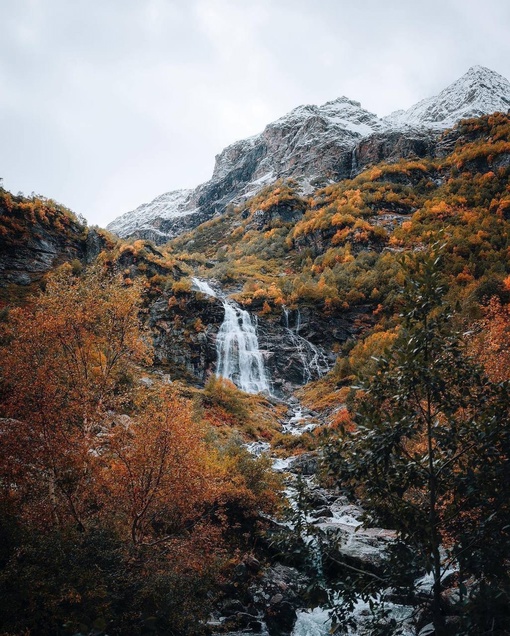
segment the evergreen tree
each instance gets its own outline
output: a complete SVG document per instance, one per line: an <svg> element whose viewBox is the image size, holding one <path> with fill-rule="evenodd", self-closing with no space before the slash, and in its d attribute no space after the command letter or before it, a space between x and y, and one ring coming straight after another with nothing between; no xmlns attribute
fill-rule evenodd
<svg viewBox="0 0 510 636"><path fill-rule="evenodd" d="M412 256L405 264L406 281L402 294L401 328L393 348L378 364L376 372L362 387L357 399L356 431L328 448L329 465L339 485L350 487L362 500L372 520L396 530L399 539L412 548L413 559L423 562L433 581L429 606L436 635L450 634L445 617L452 609L445 606L442 591L445 574L455 568L461 578L473 574L478 582L471 590L497 599L496 606L508 595L509 509L507 498L509 479L508 385L492 383L466 354L462 339L454 327L454 316L444 300L446 292L437 252ZM503 633L508 616L495 609L477 616L471 599L466 597L462 580L459 588L464 614L462 633Z"/></svg>

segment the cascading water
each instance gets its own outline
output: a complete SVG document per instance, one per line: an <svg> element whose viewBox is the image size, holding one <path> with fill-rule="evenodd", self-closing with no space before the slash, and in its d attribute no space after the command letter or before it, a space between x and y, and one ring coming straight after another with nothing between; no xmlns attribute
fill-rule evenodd
<svg viewBox="0 0 510 636"><path fill-rule="evenodd" d="M218 299L222 302L225 314L223 322L218 332L216 340L217 358L217 375L233 382L241 389L249 393L270 392L270 385L264 365L262 354L259 348L256 326L248 312L242 309L232 300L222 296L212 289L209 284L194 277L193 282L197 290L205 294Z"/></svg>
<svg viewBox="0 0 510 636"><path fill-rule="evenodd" d="M294 328L290 328L289 311L284 305L283 310L284 326L289 338L301 360L303 371L303 385L312 380L320 377L329 370L330 366L327 359L321 351L298 333L301 327L301 315L298 308Z"/></svg>

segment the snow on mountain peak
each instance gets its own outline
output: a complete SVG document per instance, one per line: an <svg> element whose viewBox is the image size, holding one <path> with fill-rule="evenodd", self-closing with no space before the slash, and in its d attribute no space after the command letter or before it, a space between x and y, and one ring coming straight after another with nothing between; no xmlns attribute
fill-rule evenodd
<svg viewBox="0 0 510 636"><path fill-rule="evenodd" d="M193 191L192 189L183 189L181 190L171 191L158 196L151 202L142 204L134 210L125 213L121 216L117 218L106 227L120 237L125 237L130 235L135 231L145 228L150 228L152 231L156 227L154 223L158 218L164 218L168 219L179 216L183 213L185 205L188 202Z"/></svg>
<svg viewBox="0 0 510 636"><path fill-rule="evenodd" d="M302 105L295 108L285 115L269 125L268 128L274 128L288 125L305 124L307 120L314 118L321 119L326 126L331 126L363 136L381 128L381 121L375 114L363 109L360 103L345 96L341 96L322 105Z"/></svg>
<svg viewBox="0 0 510 636"><path fill-rule="evenodd" d="M440 131L454 126L460 119L480 116L498 111L507 112L510 108L510 81L484 66L473 66L464 75L433 97L422 100L407 110L398 110L383 119L364 109L358 101L342 96L320 105L301 105L271 123L260 133L229 145L217 156L212 179L192 190L182 190L166 193L113 221L108 228L122 237L138 235L162 242L194 227L222 211L230 204L235 204L255 194L263 187L281 178L295 178L304 192L311 192L317 183L329 182L350 176L359 168L356 149L376 133L388 142L383 154L387 157L392 143L391 138L406 137L406 142L398 148L421 148L420 152L427 152L427 139L434 139ZM380 151L375 151L372 161L380 157Z"/></svg>
<svg viewBox="0 0 510 636"><path fill-rule="evenodd" d="M485 67L477 65L472 67L460 78L447 87L436 96L422 100L407 110L395 112L383 119L392 127L408 126L413 127L425 127L435 129L443 129L451 127L462 118L476 117L498 111L507 112L510 107L510 83L507 79L495 72Z"/></svg>

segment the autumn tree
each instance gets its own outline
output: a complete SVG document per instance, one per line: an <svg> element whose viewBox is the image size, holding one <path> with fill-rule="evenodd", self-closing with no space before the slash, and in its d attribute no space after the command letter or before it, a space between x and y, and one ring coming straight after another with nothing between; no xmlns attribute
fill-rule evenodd
<svg viewBox="0 0 510 636"><path fill-rule="evenodd" d="M476 332L470 340L470 350L484 368L489 377L495 382L500 382L510 380L510 305L504 305L496 295L489 300L485 309L483 318L476 323ZM510 277L507 283L510 288Z"/></svg>
<svg viewBox="0 0 510 636"><path fill-rule="evenodd" d="M110 516L118 520L121 532L131 539L134 546L139 546L163 543L190 531L201 520L205 520L213 507L220 488L217 471L205 445L203 428L193 415L193 407L190 402L176 395L176 391L167 387L145 392L139 399L136 414L131 417L126 416L113 418L107 433L101 440L100 465Z"/></svg>
<svg viewBox="0 0 510 636"><path fill-rule="evenodd" d="M67 265L49 279L45 292L33 299L31 307L12 310L0 330L0 631L8 633L98 633L121 634L170 633L178 635L199 634L226 565L234 563L238 550L255 540L259 510L273 511L277 502L277 482L268 478L269 466L256 459L206 443L202 413L192 401L181 396L177 385L164 383L144 365L150 361L150 350L140 326L140 290L97 267L81 273ZM244 544L237 538L238 528L229 532L231 509L250 519L251 525L242 529Z"/></svg>
<svg viewBox="0 0 510 636"><path fill-rule="evenodd" d="M138 316L140 297L137 287L127 288L118 280L96 268L79 277L73 276L71 267L64 267L49 279L46 290L30 307L11 310L2 334L3 345L0 349L0 364L2 400L1 414L7 419L3 427L2 467L10 476L2 479L3 487L17 486L12 491L31 512L33 518L42 523L52 518L55 524L70 515L79 526L83 525L87 507L92 503L89 495L84 494L92 483L90 464L94 457L92 450L107 412L118 408L128 399L136 364L148 359L148 348L141 338Z"/></svg>

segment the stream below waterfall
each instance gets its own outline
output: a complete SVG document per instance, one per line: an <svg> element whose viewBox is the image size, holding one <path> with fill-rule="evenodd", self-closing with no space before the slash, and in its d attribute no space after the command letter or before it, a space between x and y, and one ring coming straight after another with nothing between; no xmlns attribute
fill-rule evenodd
<svg viewBox="0 0 510 636"><path fill-rule="evenodd" d="M305 464L299 455L283 460L272 456L273 470L287 474L287 486L285 493L289 500L290 505L297 513L299 494L298 481L309 492L314 503L304 514L304 523L300 528L292 527L293 532L299 532L303 540L308 546L314 563L316 579L323 585L327 585L323 569L323 545L329 538L333 542L339 542L341 554L356 559L361 562L374 563L383 559L386 546L393 540L395 535L391 530L364 527L361 520L363 512L359 507L352 504L341 494L319 487L314 470ZM290 636L326 636L330 634L331 626L331 605L339 600L333 589L326 589L329 601L327 605L297 609L295 623ZM292 405L282 429L296 436L308 431L312 419L309 414L304 414L300 403ZM351 614L357 626L349 629L346 633L352 636L371 636L366 626L371 617L368 603L359 600ZM397 633L401 636L412 636L415 632L411 630L410 619L412 609L402 605L386 602L385 606L391 616L400 623L400 629ZM270 447L261 452L271 453Z"/></svg>
<svg viewBox="0 0 510 636"><path fill-rule="evenodd" d="M292 636L327 636L331 629L330 609L335 600L335 592L327 587L323 569L323 545L333 546L341 557L368 566L376 565L384 559L385 549L396 536L391 530L364 527L361 522L362 510L348 501L343 495L321 488L316 481L317 458L299 455L283 459L273 456L269 442L260 440L245 445L254 456L267 455L272 459L273 470L285 474L286 493L290 509L301 515L298 502L302 487L306 488L315 504L303 514L302 523L284 522L283 526L307 547L313 563L314 578L308 580L312 585L319 581L329 601L328 605L307 607L299 604L291 606L291 622L285 629L267 627L266 621L285 604L285 590L292 586L292 576L306 576L294 568L276 562L266 569L278 579L276 589L270 587L253 592L253 615L242 609L238 614L248 619L247 628L240 631L224 631L230 616L217 616L210 626L218 625L223 636L257 633L267 636L288 634ZM271 380L265 366L257 335L257 320L226 295L212 288L208 282L194 278L193 283L196 290L221 302L224 310L224 318L216 336L216 374L231 381L245 392L271 394ZM283 327L303 369L302 384L327 372L329 365L326 357L319 349L300 335L301 319L299 311L294 311L292 326L289 311L283 306ZM289 407L280 431L287 435L299 436L314 429L319 423L311 412L303 408L294 396L285 401ZM371 636L367 625L371 618L368 603L358 602L351 613L356 626L345 633L355 636ZM384 606L401 627L397 633L401 636L412 636L410 617L413 608L388 602ZM230 605L243 607L239 600L232 599ZM288 610L285 620L289 621Z"/></svg>
<svg viewBox="0 0 510 636"><path fill-rule="evenodd" d="M318 583L325 591L329 602L310 606L295 604L293 608L294 617L292 626L287 632L266 624L266 612L278 611L278 606L285 603L285 587L293 585L281 575L293 571L296 577L303 575L299 568L281 565L278 561L272 562L267 569L281 587L283 593L277 594L262 585L260 590L253 592L253 598L258 601L257 630L248 629L223 632L223 636L239 636L243 634L258 633L264 636L284 635L295 636L328 636L331 632L331 607L338 599L337 593L332 589L323 570L324 546L331 542L343 557L353 562L372 566L383 560L386 547L396 538L394 532L386 529L364 527L361 520L363 512L360 507L349 502L344 495L320 487L316 478L317 462L305 454L282 459L274 456L269 442L261 440L244 445L254 456L269 455L274 470L284 476L286 497L293 512L287 521L277 522L303 541L308 546L309 556L307 569L308 585ZM303 408L296 399L292 398L287 414L282 422L282 430L297 436L304 433L313 421L313 415ZM416 633L411 624L412 608L385 600L384 605L390 617L396 620L399 627L395 634L402 636L412 636ZM371 636L372 632L369 626L372 616L368 602L358 601L351 614L356 626L344 632L350 636ZM301 513L299 501L304 489L309 497L308 504ZM228 618L220 618L217 624L222 625ZM295 519L301 514L302 523L297 524ZM309 574L311 562L313 574Z"/></svg>

